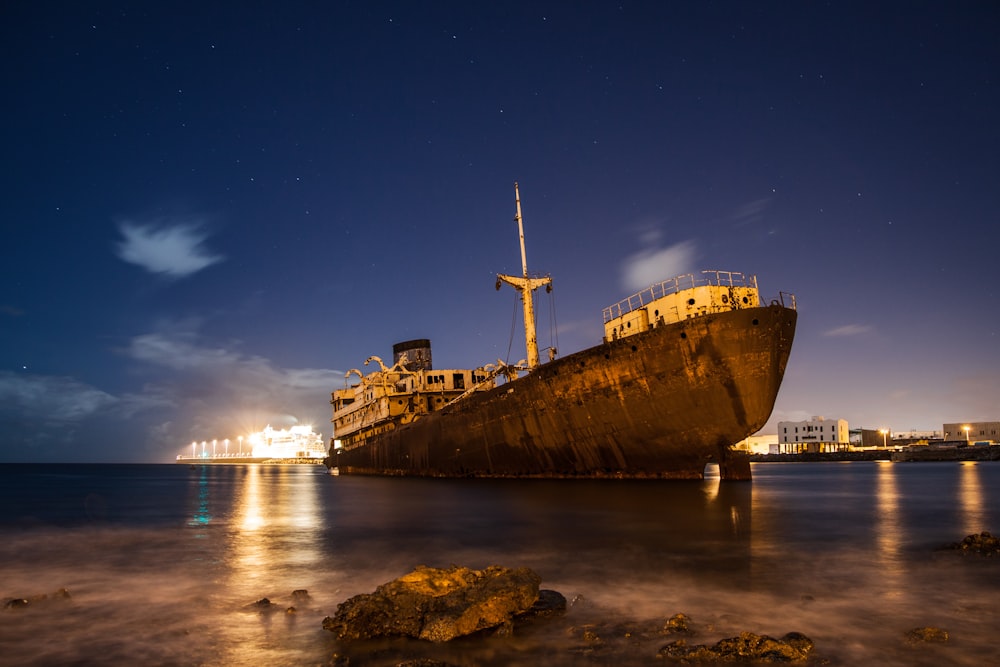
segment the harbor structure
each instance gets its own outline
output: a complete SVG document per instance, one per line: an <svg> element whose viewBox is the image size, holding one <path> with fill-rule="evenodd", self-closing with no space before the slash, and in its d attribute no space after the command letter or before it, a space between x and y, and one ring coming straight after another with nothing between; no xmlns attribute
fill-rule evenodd
<svg viewBox="0 0 1000 667"><path fill-rule="evenodd" d="M983 422L963 422L945 423L942 428L944 441L951 441L964 442L968 445L990 445L1000 443L1000 421L985 421Z"/></svg>
<svg viewBox="0 0 1000 667"><path fill-rule="evenodd" d="M793 453L816 453L849 451L851 447L849 430L847 421L843 419L828 419L823 416L815 416L808 420L800 421L785 421L777 423L778 435L778 453L784 454Z"/></svg>
<svg viewBox="0 0 1000 667"><path fill-rule="evenodd" d="M287 429L275 429L268 424L263 430L231 439L193 441L190 446L190 454L186 451L176 457L176 461L182 463L237 463L260 462L287 463L321 463L327 454L324 437L314 431L311 425L294 425Z"/></svg>

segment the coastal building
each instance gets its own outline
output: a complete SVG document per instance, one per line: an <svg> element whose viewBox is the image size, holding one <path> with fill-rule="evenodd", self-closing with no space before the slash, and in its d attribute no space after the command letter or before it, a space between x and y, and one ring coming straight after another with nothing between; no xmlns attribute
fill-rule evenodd
<svg viewBox="0 0 1000 667"><path fill-rule="evenodd" d="M875 429L859 428L850 430L850 442L853 449L865 449L888 448L893 446L896 434L888 429Z"/></svg>
<svg viewBox="0 0 1000 667"><path fill-rule="evenodd" d="M777 434L757 434L748 437L740 441L733 446L734 450L747 452L749 454L771 454L778 453L779 449L779 443Z"/></svg>
<svg viewBox="0 0 1000 667"><path fill-rule="evenodd" d="M943 441L942 431L938 430L923 430L912 429L905 431L893 431L890 436L892 446L899 447L914 445L925 445L938 444Z"/></svg>
<svg viewBox="0 0 1000 667"><path fill-rule="evenodd" d="M949 442L964 441L968 444L997 444L1000 440L1000 421L990 421L988 422L969 422L947 423L943 424L943 440Z"/></svg>
<svg viewBox="0 0 1000 667"><path fill-rule="evenodd" d="M814 416L810 420L793 422L777 422L779 453L831 452L851 450L848 425L848 421L841 419L827 419L822 416Z"/></svg>

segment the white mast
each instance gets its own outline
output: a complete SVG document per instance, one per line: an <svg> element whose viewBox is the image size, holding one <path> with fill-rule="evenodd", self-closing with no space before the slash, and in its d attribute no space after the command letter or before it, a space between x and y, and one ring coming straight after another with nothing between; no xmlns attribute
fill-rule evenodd
<svg viewBox="0 0 1000 667"><path fill-rule="evenodd" d="M520 292L524 311L524 323L528 370L534 369L539 363L539 358L532 292L539 287L545 285L551 291L551 278L547 276L540 278L530 278L528 272L526 258L523 226L518 186L516 181L514 185L515 191L516 213L515 220L518 224L518 228L522 263L522 277L498 274L497 290L501 281L510 285Z"/></svg>

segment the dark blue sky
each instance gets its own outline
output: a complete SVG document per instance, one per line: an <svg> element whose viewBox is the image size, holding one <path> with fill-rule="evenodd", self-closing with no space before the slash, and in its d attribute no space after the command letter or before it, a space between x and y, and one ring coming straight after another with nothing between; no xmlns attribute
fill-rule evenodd
<svg viewBox="0 0 1000 667"><path fill-rule="evenodd" d="M1000 419L1000 298L996 284L1000 174L1000 7L984 2L563 2L5 3L0 12L4 192L0 308L0 460L163 461L183 452L192 440L232 437L248 429L311 422L329 436L329 392L370 354L390 358L394 341L432 338L436 367L470 367L525 355L520 337L508 355L515 293L494 291L495 273L520 271L512 183L520 183L530 269L554 276L554 319L548 298L541 302L539 340L569 353L600 342L602 308L655 281L704 268L756 273L764 296L795 292L800 314L797 338L772 422L823 415L866 428L940 429L943 422Z"/></svg>

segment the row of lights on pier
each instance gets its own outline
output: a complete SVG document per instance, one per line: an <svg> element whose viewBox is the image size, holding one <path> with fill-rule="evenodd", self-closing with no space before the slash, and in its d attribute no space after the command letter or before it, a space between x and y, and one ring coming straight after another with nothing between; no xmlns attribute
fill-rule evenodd
<svg viewBox="0 0 1000 667"><path fill-rule="evenodd" d="M213 438L212 443L212 457L216 457L218 440ZM198 443L196 440L191 443L192 449L192 459L197 457L196 451ZM202 451L202 455L205 456L207 447L208 441L201 441ZM223 440L223 442L225 449L225 454L228 455L228 449L230 441L228 438ZM239 436L237 439L239 443L239 453L242 454L242 446L243 436Z"/></svg>

